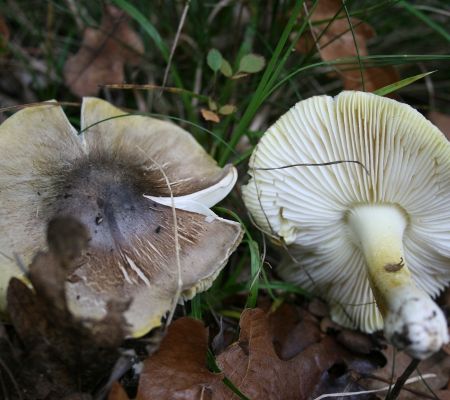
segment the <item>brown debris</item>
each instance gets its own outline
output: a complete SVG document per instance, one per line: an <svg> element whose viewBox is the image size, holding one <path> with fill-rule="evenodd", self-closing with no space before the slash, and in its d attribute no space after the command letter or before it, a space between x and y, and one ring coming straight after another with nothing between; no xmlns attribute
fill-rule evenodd
<svg viewBox="0 0 450 400"><path fill-rule="evenodd" d="M274 312L269 314L268 317L273 345L278 356L283 360L291 359L300 353L309 346L320 341L321 337L318 321L310 314L307 311L285 303Z"/></svg>
<svg viewBox="0 0 450 400"><path fill-rule="evenodd" d="M200 112L202 116L205 121L210 121L215 123L219 123L220 122L220 118L218 114L210 110L203 108L202 109L201 107Z"/></svg>
<svg viewBox="0 0 450 400"><path fill-rule="evenodd" d="M312 344L295 357L287 361L280 360L275 351L272 342L267 315L261 309L247 309L242 313L240 325L241 329L239 341L231 346L217 358L218 364L227 377L238 387L243 394L252 399L265 399L269 400L282 399L288 400L293 399L298 400L307 399L321 378L322 373L338 361L342 355L336 348L334 340L329 337L324 339L320 342ZM237 398L237 396L231 397L228 393L228 397L218 395L218 399Z"/></svg>
<svg viewBox="0 0 450 400"><path fill-rule="evenodd" d="M450 377L450 357L442 351L435 354L431 357L421 362L417 368L421 375L428 374L435 374L436 376L426 380L426 385L420 378L417 383L412 383L405 386L397 399L404 400L414 400L420 398L422 394L431 395L428 386L433 390L437 391L447 385ZM373 378L369 379L365 379L360 383L368 389L375 389L386 386L386 383L394 382L403 372L413 359L404 352L395 351L390 344L382 352L387 361L383 368L378 369L372 373ZM418 377L417 369L409 378Z"/></svg>
<svg viewBox="0 0 450 400"><path fill-rule="evenodd" d="M141 39L129 25L125 13L113 6L109 5L105 9L99 29L86 28L83 35L83 39L81 47L77 53L69 58L64 67L64 76L66 84L73 93L81 97L98 94L99 85L105 84L122 83L124 79L124 64L135 65L139 63L141 56L144 52L144 46Z"/></svg>
<svg viewBox="0 0 450 400"><path fill-rule="evenodd" d="M316 45L323 61L332 61L340 58L353 57L362 56L368 56L367 42L376 35L374 29L368 24L356 18L347 19L340 0L319 0L318 4L310 18L311 22L315 23L312 29L311 36L305 35L299 41L296 46L297 50L303 53L308 53ZM376 90L399 80L398 72L392 66L380 67L364 67L361 73L358 63L351 65L336 65L336 69L343 83L343 88L347 90L363 90L362 79L364 80L364 90L371 93ZM329 24L336 14L339 15ZM326 27L326 32L321 33ZM318 38L317 44L314 38ZM353 28L354 38L351 28Z"/></svg>
<svg viewBox="0 0 450 400"><path fill-rule="evenodd" d="M373 342L368 335L361 332L348 329L343 329L336 335L336 340L346 348L350 350L355 353L360 354L367 355L374 351L375 347Z"/></svg>
<svg viewBox="0 0 450 400"><path fill-rule="evenodd" d="M129 400L129 397L120 383L116 381L117 382L114 382L110 390L107 400Z"/></svg>
<svg viewBox="0 0 450 400"><path fill-rule="evenodd" d="M15 278L10 281L7 294L7 310L12 324L24 347L20 354L16 354L11 365L12 374L19 385L23 399L29 400L40 399L90 399L89 391L98 384L99 380L107 378L110 369L119 355L117 349L124 339L126 332L125 320L122 314L128 306L121 299L111 300L107 315L99 321L82 321L72 315L67 305L65 295L65 281L68 273L75 268L87 243L88 235L83 225L72 218L62 217L51 221L49 232L49 252L38 253L29 268L29 278L34 291L21 281ZM64 242L68 247L59 247L52 240L52 232L57 236L60 245ZM62 248L73 251L64 252Z"/></svg>
<svg viewBox="0 0 450 400"><path fill-rule="evenodd" d="M213 385L221 385L222 375L210 372L206 367L206 354L208 346L208 339L207 330L200 321L189 318L180 318L170 325L166 336L163 340L158 351L145 361L138 388L137 400L144 400L157 399L161 400L180 399L210 399Z"/></svg>

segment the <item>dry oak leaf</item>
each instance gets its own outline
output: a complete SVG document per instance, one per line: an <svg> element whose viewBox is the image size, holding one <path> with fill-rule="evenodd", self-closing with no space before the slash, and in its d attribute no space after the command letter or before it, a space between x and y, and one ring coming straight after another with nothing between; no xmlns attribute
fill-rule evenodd
<svg viewBox="0 0 450 400"><path fill-rule="evenodd" d="M374 29L368 24L356 18L350 18L350 23L342 9L342 0L320 0L311 17L311 22L315 22L312 32L312 38L307 36L301 38L296 47L301 52L309 52L314 44L314 38L318 38L317 45L322 60L331 61L339 58L364 56L368 56L367 41L376 35ZM399 80L399 75L393 67L366 67L361 71L357 63L345 65L337 65L336 69L342 80L344 90L359 90L363 89L362 80L363 78L365 91L371 92ZM339 15L331 22L335 15Z"/></svg>
<svg viewBox="0 0 450 400"><path fill-rule="evenodd" d="M124 63L135 65L139 63L141 56L144 52L144 46L139 36L128 24L128 19L124 12L112 6L106 6L99 29L85 28L82 44L78 52L68 59L64 67L64 81L73 93L81 97L95 95L99 90L99 85L117 83L122 83L124 79Z"/></svg>
<svg viewBox="0 0 450 400"><path fill-rule="evenodd" d="M137 400L168 400L175 399L180 400L213 399L213 386L221 387L223 375L210 372L206 367L206 354L208 346L208 337L207 330L200 321L189 318L180 318L170 325L166 336L161 343L159 350L145 360L138 388Z"/></svg>
<svg viewBox="0 0 450 400"><path fill-rule="evenodd" d="M241 331L239 341L231 346L217 358L217 363L224 373L239 389L243 394L253 400L298 400L307 399L319 382L323 372L329 369L332 365L341 360L340 352L336 347L335 341L330 337L326 337L320 342L312 344L292 359L285 361L279 358L274 350L268 316L260 309L247 309L242 313L240 324ZM217 399L238 399L237 395L233 397L229 394L217 392Z"/></svg>

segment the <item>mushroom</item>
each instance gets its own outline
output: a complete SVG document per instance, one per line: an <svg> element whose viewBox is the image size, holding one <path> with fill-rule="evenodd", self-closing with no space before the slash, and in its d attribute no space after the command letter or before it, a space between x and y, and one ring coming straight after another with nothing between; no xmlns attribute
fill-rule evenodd
<svg viewBox="0 0 450 400"><path fill-rule="evenodd" d="M242 230L238 223L219 218L208 208L227 196L238 178L235 168L228 165L222 170L188 132L171 123L148 117L128 114L98 98L83 98L81 114L81 136L71 125L59 105L49 104L26 108L14 114L0 126L0 306L5 311L6 291L10 277L22 275L16 261L18 256L26 266L37 251L46 247L45 233L48 222L57 215L74 216L88 228L91 237L88 250L66 283L66 294L69 306L74 315L87 319L104 317L109 299L128 298L133 301L125 314L132 336L138 336L161 324L162 317L172 308L179 292L182 299L188 299L209 287L241 240Z"/></svg>
<svg viewBox="0 0 450 400"><path fill-rule="evenodd" d="M330 304L332 319L345 327L358 328L368 333L383 329L388 340L417 359L425 359L449 340L446 320L441 310L432 300L450 281L450 145L440 131L410 106L372 94L346 91L334 98L327 96L314 97L298 103L269 128L253 152L249 166L250 181L243 189L244 201L257 224L265 231L282 240L288 252L279 269L280 276L323 296ZM321 166L305 166L298 163L325 164Z"/></svg>

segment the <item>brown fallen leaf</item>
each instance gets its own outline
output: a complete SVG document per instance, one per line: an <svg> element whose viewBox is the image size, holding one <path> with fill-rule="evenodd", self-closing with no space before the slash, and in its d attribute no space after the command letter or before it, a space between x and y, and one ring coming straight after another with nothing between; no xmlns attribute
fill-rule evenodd
<svg viewBox="0 0 450 400"><path fill-rule="evenodd" d="M202 116L205 121L210 121L215 123L219 123L220 122L220 118L218 114L210 110L203 108L199 110Z"/></svg>
<svg viewBox="0 0 450 400"><path fill-rule="evenodd" d="M308 52L316 45L323 61L331 61L339 58L350 57L362 56L368 56L367 41L376 35L374 29L368 24L356 18L347 19L340 0L319 0L318 4L310 18L311 22L315 23L312 29L311 38L307 35L300 39L296 46L297 50L304 53ZM363 89L362 80L366 91L371 92L399 80L398 72L392 66L380 67L363 67L361 73L359 64L355 63L348 65L337 65L336 69L342 80L344 89L351 90L359 90ZM330 24L329 21L333 19L337 13L338 15ZM317 43L314 38L318 38Z"/></svg>
<svg viewBox="0 0 450 400"><path fill-rule="evenodd" d="M439 399L440 400L450 400L450 390L441 390L443 391L439 391L436 393Z"/></svg>
<svg viewBox="0 0 450 400"><path fill-rule="evenodd" d="M166 336L163 340L158 351L145 360L138 388L137 400L170 400L175 398L179 400L212 399L212 388L222 386L222 375L210 372L206 367L206 354L208 346L208 339L207 330L200 321L189 318L180 318L170 325Z"/></svg>
<svg viewBox="0 0 450 400"><path fill-rule="evenodd" d="M331 337L326 337L320 342L312 344L294 358L286 361L280 359L277 355L273 346L269 323L267 315L261 309L247 309L242 313L240 324L241 329L239 341L231 346L223 353L217 357L217 363L227 377L244 394L251 399L280 400L298 400L307 399L320 380L322 373L342 358L342 352L337 348L336 343ZM231 399L238 398L222 391L216 390L217 399Z"/></svg>
<svg viewBox="0 0 450 400"><path fill-rule="evenodd" d="M80 97L98 94L100 84L122 83L124 79L124 64L137 65L144 51L144 46L141 39L128 23L128 19L124 12L113 6L109 5L105 9L99 29L86 28L83 35L83 39L81 47L77 53L69 58L64 67L64 76L65 82L72 92Z"/></svg>
<svg viewBox="0 0 450 400"><path fill-rule="evenodd" d="M274 348L278 356L283 360L287 360L293 358L309 346L320 341L322 336L320 332L319 324L316 318L307 311L293 305L285 303L274 312L268 315L271 335Z"/></svg>

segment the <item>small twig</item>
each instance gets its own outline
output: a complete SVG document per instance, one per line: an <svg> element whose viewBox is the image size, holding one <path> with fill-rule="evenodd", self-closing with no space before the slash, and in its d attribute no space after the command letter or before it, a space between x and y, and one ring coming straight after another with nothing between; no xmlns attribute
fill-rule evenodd
<svg viewBox="0 0 450 400"><path fill-rule="evenodd" d="M257 170L265 171L285 169L295 167L327 166L340 164L345 163L352 163L360 165L365 171L369 176L371 174L370 173L366 166L361 162L360 161L352 160L341 160L337 161L333 161L320 163L299 163L287 165L285 165L277 167L254 167L253 170L259 171Z"/></svg>
<svg viewBox="0 0 450 400"><path fill-rule="evenodd" d="M169 192L171 201L172 214L174 226L174 238L175 252L177 268L177 287L173 302L172 307L166 320L166 328L171 324L173 317L175 313L176 307L181 296L182 287L183 283L181 276L181 268L180 251L178 227L177 217L175 205L174 197L171 184L169 179L163 168L157 161L147 154L146 155L151 162L153 162L160 171L163 176ZM137 148L145 154L145 152L139 147Z"/></svg>
<svg viewBox="0 0 450 400"><path fill-rule="evenodd" d="M20 109L31 107L47 105L50 106L74 106L78 107L82 104L78 102L69 102L45 101L41 101L43 102L38 102L28 103L10 106L0 108L0 113L8 111L14 111Z"/></svg>
<svg viewBox="0 0 450 400"><path fill-rule="evenodd" d="M314 400L321 400L327 398L342 397L353 396L363 394L375 393L380 392L386 391L389 389L389 385L381 388L361 391L355 392L350 392L332 393L324 394L318 397L314 398ZM414 383L422 379L422 377L417 376L409 379L405 380L405 384L409 384ZM423 376L423 378L435 378L437 376L434 374L428 374Z"/></svg>
<svg viewBox="0 0 450 400"><path fill-rule="evenodd" d="M168 76L170 70L173 57L176 47L178 43L182 28L183 28L184 24L190 4L190 0L187 0L183 10L177 30L172 46L167 64L164 74L162 85L163 90L167 82ZM161 92L162 94L162 89Z"/></svg>
<svg viewBox="0 0 450 400"><path fill-rule="evenodd" d="M397 380L392 390L387 396L385 400L395 400L399 395L401 390L408 378L414 371L418 366L420 362L421 361L417 359L413 359L402 374Z"/></svg>

